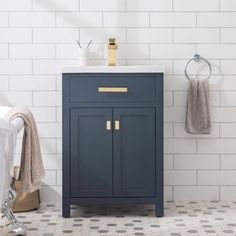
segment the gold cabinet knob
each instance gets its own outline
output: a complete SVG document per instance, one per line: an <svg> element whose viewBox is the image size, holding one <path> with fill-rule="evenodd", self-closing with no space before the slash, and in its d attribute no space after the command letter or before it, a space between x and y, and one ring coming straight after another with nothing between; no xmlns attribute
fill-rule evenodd
<svg viewBox="0 0 236 236"><path fill-rule="evenodd" d="M111 121L106 121L106 130L111 130Z"/></svg>
<svg viewBox="0 0 236 236"><path fill-rule="evenodd" d="M120 121L116 120L115 123L115 130L120 130Z"/></svg>

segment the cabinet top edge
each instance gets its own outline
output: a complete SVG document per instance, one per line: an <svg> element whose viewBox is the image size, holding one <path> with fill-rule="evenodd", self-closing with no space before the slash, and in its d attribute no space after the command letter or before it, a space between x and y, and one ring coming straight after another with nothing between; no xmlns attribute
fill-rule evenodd
<svg viewBox="0 0 236 236"><path fill-rule="evenodd" d="M156 65L149 65L139 66L135 66L131 65L133 66L94 66L70 67L66 67L62 68L61 72L64 73L163 73L166 71L165 70L164 66Z"/></svg>

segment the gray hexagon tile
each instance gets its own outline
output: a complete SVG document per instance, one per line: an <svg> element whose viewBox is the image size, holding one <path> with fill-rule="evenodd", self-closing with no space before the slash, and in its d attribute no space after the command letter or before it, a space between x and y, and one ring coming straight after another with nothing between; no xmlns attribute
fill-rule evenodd
<svg viewBox="0 0 236 236"><path fill-rule="evenodd" d="M39 210L30 212L16 214L19 220L25 223L28 228L28 236L58 236L62 235L75 236L146 236L202 236L206 235L213 236L236 235L236 202L220 202L216 201L208 202L195 202L167 202L165 205L165 217L161 218L156 218L154 214L154 206L149 205L141 206L132 206L124 207L120 206L106 207L96 207L88 206L84 207L73 206L71 210L73 216L68 219L64 219L61 215L61 206L56 203L42 203ZM12 235L4 225L6 221L1 219L0 222L0 236L8 236Z"/></svg>

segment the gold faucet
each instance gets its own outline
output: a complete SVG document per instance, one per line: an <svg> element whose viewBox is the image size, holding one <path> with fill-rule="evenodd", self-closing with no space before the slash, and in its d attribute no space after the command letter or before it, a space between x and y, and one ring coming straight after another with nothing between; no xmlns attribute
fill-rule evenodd
<svg viewBox="0 0 236 236"><path fill-rule="evenodd" d="M111 66L116 66L116 51L118 47L115 41L115 38L109 38L108 51L108 65Z"/></svg>

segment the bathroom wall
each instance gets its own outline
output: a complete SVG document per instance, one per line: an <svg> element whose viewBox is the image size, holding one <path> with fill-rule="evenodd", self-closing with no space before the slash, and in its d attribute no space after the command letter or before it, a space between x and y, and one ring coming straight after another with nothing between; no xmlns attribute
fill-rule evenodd
<svg viewBox="0 0 236 236"><path fill-rule="evenodd" d="M236 0L98 0L0 0L0 104L13 106L22 105L31 108L37 121L46 171L42 193L43 200L59 200L61 191L61 80L60 69L65 66L76 66L77 47L74 40L79 39L84 45L93 38L91 58L91 64L103 64L107 56L106 51L106 44L109 36L115 36L119 44L118 56L120 64L160 64L166 66L165 89L165 200L227 200L236 198L236 44ZM210 80L210 87L212 122L212 133L208 135L187 135L184 130L186 95L188 82L184 75L184 64L197 52L208 59L212 65L213 74ZM189 73L208 74L208 69L201 63L198 67L191 65ZM20 147L20 138L17 151L19 157Z"/></svg>

